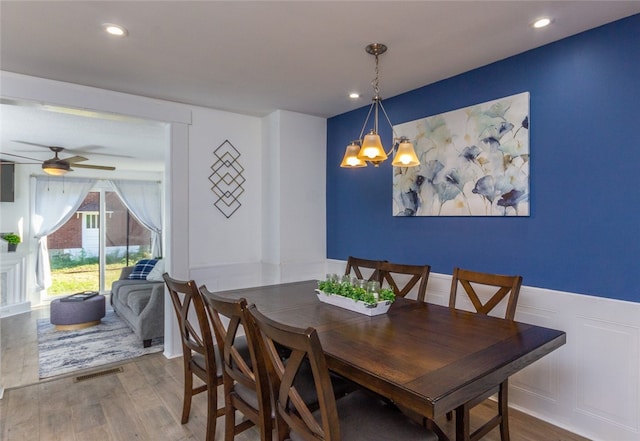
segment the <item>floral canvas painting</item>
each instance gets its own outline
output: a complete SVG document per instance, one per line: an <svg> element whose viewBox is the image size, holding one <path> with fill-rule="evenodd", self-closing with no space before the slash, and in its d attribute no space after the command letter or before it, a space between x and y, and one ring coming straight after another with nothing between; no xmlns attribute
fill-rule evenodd
<svg viewBox="0 0 640 441"><path fill-rule="evenodd" d="M404 168L393 167L393 215L398 216L529 216L529 92L518 94L394 126L396 134L411 138L420 162L420 166Z"/></svg>

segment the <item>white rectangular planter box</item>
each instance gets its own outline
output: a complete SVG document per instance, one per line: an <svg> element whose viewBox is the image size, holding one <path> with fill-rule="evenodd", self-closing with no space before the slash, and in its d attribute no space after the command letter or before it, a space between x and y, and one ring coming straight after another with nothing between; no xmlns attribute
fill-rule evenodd
<svg viewBox="0 0 640 441"><path fill-rule="evenodd" d="M347 297L333 294L327 294L317 289L315 290L320 301L352 311L370 316L374 316L383 314L387 312L391 304L389 301L381 301L376 305L368 305L361 301L357 301Z"/></svg>

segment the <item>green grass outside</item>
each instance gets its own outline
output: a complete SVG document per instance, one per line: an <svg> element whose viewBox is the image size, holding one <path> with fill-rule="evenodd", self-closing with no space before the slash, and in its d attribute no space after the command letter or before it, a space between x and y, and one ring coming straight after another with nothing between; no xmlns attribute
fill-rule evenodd
<svg viewBox="0 0 640 441"><path fill-rule="evenodd" d="M85 253L81 252L80 256L73 258L66 254L53 254L50 259L51 264L52 286L47 290L48 296L55 296L66 295L84 291L99 291L99 266L97 257L87 257ZM106 255L105 284L105 290L109 291L111 287L112 282L118 279L122 268L126 266L127 259L116 253ZM138 252L130 254L128 262L132 266L138 259L150 258L150 252L143 250Z"/></svg>
<svg viewBox="0 0 640 441"><path fill-rule="evenodd" d="M48 295L55 296L70 294L83 291L97 291L99 287L99 281L98 264L86 264L69 268L51 269L52 279L52 285L47 291ZM109 290L113 281L117 280L124 265L120 263L107 264L105 274L106 279L105 284L105 289Z"/></svg>

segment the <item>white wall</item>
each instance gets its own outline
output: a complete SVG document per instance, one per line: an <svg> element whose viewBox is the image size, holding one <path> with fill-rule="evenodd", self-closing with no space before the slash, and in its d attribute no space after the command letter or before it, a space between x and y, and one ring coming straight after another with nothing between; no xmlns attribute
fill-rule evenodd
<svg viewBox="0 0 640 441"><path fill-rule="evenodd" d="M280 168L281 164L281 134L280 129L282 112L274 112L263 119L263 138L262 185L262 202L265 212L274 214L280 212L281 174ZM262 225L262 248L263 262L272 265L278 265L281 259L279 246L281 230L278 220L273 215L264 217Z"/></svg>
<svg viewBox="0 0 640 441"><path fill-rule="evenodd" d="M24 242L18 246L21 248L29 247L29 237L25 234L29 224L28 211L29 213L29 177L31 166L17 166L15 169L15 185L14 202L0 202L0 233L13 232L21 236ZM0 251L7 251L7 243L4 241L0 241Z"/></svg>
<svg viewBox="0 0 640 441"><path fill-rule="evenodd" d="M253 156L246 159L241 145L233 143L244 155L240 158L247 171L247 191L242 195L243 206L228 220L214 208L207 211L211 218L190 229L192 235L200 232L219 244L212 252L219 256L203 265L192 264L191 277L212 291L313 278L324 272L326 251L326 206L325 199L326 153L326 119L285 111L276 111L262 119L259 132L260 148ZM212 161L208 151L191 152L193 162ZM190 195L199 193L205 196L204 192L190 188ZM211 246L207 243L200 243L202 247ZM224 258L227 254L235 258Z"/></svg>
<svg viewBox="0 0 640 441"><path fill-rule="evenodd" d="M280 213L281 225L286 228L281 235L281 261L285 263L324 261L326 257L326 236L325 232L326 202L326 119L290 112L278 111L281 115L280 158L280 169L278 175L280 179Z"/></svg>
<svg viewBox="0 0 640 441"><path fill-rule="evenodd" d="M324 269L326 254L326 119L285 111L277 111L265 118L265 129L268 133L263 164L263 253L265 265L265 281L277 282L313 278L318 268Z"/></svg>
<svg viewBox="0 0 640 441"><path fill-rule="evenodd" d="M191 269L205 269L211 266L238 263L261 262L261 165L262 155L260 118L201 108L193 108L193 119L189 131L189 223L179 228L189 230L189 252ZM211 168L216 158L212 152L227 140L240 152L239 163L244 169L242 173L246 180L243 185L245 191L239 196L240 208L227 219L214 205L218 198L211 190L213 185L208 178L213 172Z"/></svg>

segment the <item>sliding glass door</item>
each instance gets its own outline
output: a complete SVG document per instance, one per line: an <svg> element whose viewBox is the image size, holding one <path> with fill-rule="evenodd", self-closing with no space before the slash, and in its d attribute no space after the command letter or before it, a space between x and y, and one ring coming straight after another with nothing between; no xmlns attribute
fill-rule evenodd
<svg viewBox="0 0 640 441"><path fill-rule="evenodd" d="M80 206L73 217L56 232L48 236L49 254L51 259L52 285L47 291L48 296L66 295L82 291L93 291L108 292L113 281L118 279L122 268L134 264L138 259L151 257L151 232L140 224L125 206L108 182L99 181Z"/></svg>

